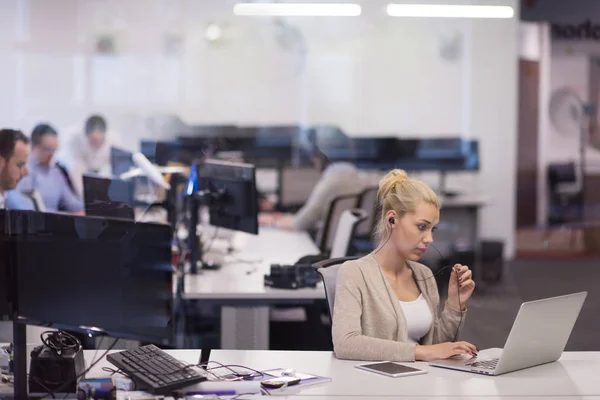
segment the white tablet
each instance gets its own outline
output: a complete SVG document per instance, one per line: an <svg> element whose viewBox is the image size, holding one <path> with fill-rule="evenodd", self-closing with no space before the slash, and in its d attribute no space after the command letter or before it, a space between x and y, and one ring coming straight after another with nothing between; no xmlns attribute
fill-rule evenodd
<svg viewBox="0 0 600 400"><path fill-rule="evenodd" d="M398 377L414 375L422 374L426 374L427 371L393 362L376 362L378 363L373 363L356 365L355 367L361 369L377 373L391 377Z"/></svg>

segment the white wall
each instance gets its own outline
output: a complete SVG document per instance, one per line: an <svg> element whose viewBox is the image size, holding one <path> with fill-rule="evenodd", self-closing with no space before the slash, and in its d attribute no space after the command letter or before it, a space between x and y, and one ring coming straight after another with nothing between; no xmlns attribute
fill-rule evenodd
<svg viewBox="0 0 600 400"><path fill-rule="evenodd" d="M279 123L336 124L351 134L376 135L395 133L401 136L465 136L479 139L482 163L479 175L458 174L448 180L451 187L461 186L468 191L483 191L491 200L491 205L483 209L481 221L482 236L506 239L508 256L513 254L515 176L518 0L498 0L494 3L514 6L517 14L512 20L484 21L400 19L385 16L385 0L361 0L363 15L358 18L336 18L286 19L288 29L280 29L272 19L232 17L233 0L126 0L1 0L0 15L7 24L0 24L0 123L28 130L42 118L62 128L81 122L89 112L103 112L130 148L135 148L139 139L150 135L142 117L158 114L177 114L189 123L275 124ZM93 46L98 35L112 35L116 40L117 55L95 55ZM206 26L216 22L222 29L224 39L215 43L205 40ZM164 52L166 36L180 39L181 52Z"/></svg>

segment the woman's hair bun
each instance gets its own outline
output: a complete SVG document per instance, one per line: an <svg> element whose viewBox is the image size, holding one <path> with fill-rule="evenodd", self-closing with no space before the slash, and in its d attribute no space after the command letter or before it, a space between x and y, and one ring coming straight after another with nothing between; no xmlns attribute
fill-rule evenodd
<svg viewBox="0 0 600 400"><path fill-rule="evenodd" d="M407 174L404 170L400 169L394 169L389 172L380 180L379 184L378 195L380 199L384 198L393 191L396 186L408 180L409 179Z"/></svg>

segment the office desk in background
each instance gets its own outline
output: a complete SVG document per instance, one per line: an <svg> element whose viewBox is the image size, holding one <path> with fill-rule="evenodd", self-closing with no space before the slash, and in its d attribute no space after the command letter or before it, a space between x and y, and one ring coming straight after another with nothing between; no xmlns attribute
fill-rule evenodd
<svg viewBox="0 0 600 400"><path fill-rule="evenodd" d="M204 303L211 302L221 306L221 349L260 349L265 350L269 348L269 336L270 306L277 304L312 302L317 299L325 299L325 294L321 283L315 288L307 288L295 290L273 289L264 286L264 275L269 274L271 264L293 264L302 256L319 254L319 250L307 233L282 231L274 228L261 227L257 236L244 233L234 233L232 240L233 248L237 250L232 254L225 256L225 260L220 270L202 270L198 275L186 275L184 281L182 299L191 305L196 299Z"/></svg>
<svg viewBox="0 0 600 400"><path fill-rule="evenodd" d="M431 367L420 361L413 366L427 370L428 374L399 378L391 378L354 368L359 362L338 360L329 352L259 351L229 350L214 350L211 355L211 360L226 364L242 365L258 370L265 370L277 368L293 368L298 372L330 377L332 382L299 388L290 387L276 394L287 396L291 399L348 398L364 399L397 398L441 399L446 398L494 398L503 399L526 398L560 398L577 399L586 396L600 396L600 381L595 377L600 369L600 352L567 352L556 362L495 377ZM199 350L169 350L167 352L186 363L195 364L199 359ZM102 367L113 367L104 358L88 373L87 378L107 377L109 373L102 371ZM84 351L87 366L89 365L96 352L92 350ZM0 397L12 389L6 385L0 385ZM254 397L244 395L245 399Z"/></svg>

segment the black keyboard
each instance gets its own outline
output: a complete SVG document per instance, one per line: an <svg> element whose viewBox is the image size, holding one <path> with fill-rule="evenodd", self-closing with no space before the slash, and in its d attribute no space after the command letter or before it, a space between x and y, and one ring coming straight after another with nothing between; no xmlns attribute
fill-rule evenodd
<svg viewBox="0 0 600 400"><path fill-rule="evenodd" d="M201 372L176 359L154 345L146 345L133 350L124 351L107 355L107 360L118 368L135 382L136 386L136 390L142 390L157 394L169 395L174 391L199 382L205 381L208 378L206 372Z"/></svg>

